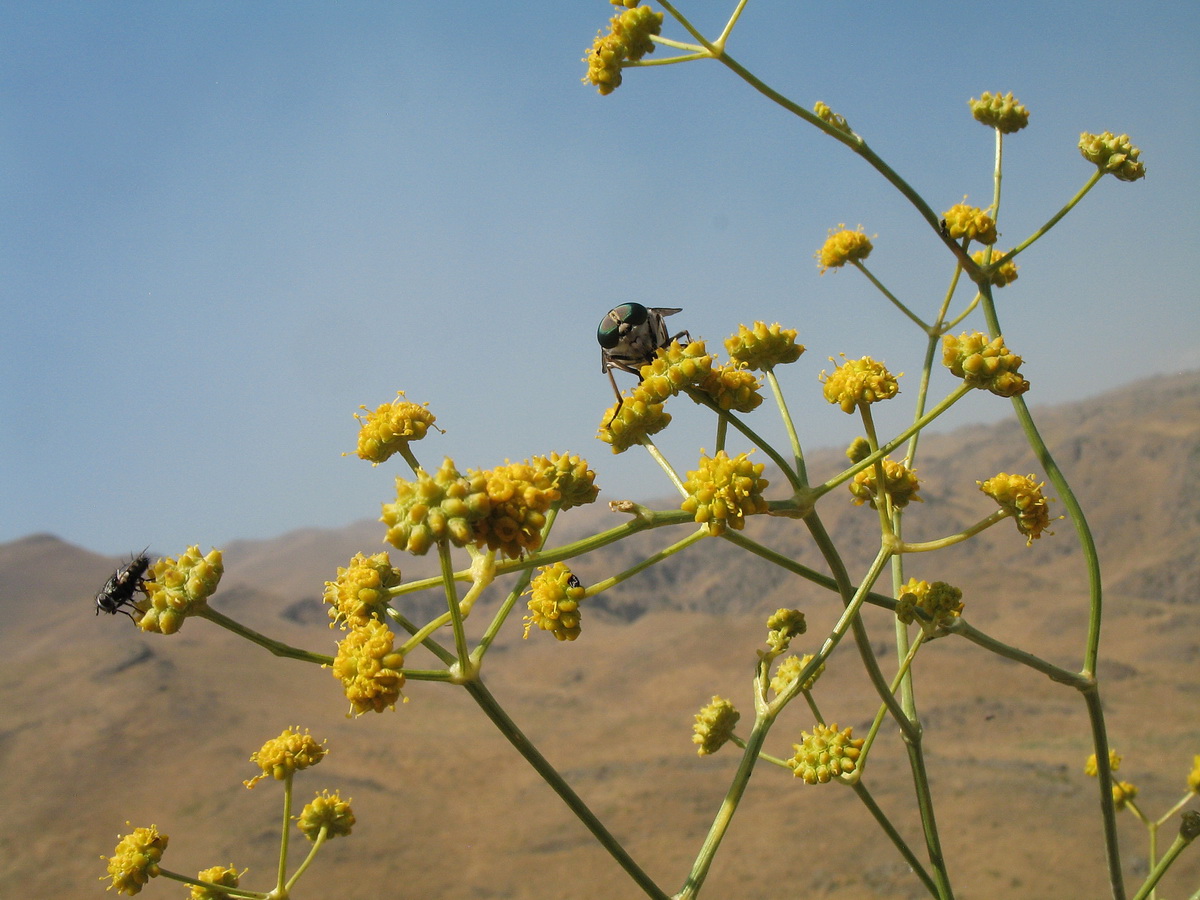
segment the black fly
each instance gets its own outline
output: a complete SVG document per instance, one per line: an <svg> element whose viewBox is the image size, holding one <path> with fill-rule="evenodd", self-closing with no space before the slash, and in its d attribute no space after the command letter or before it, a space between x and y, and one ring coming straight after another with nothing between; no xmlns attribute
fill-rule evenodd
<svg viewBox="0 0 1200 900"><path fill-rule="evenodd" d="M674 340L682 338L686 341L691 340L688 332L682 331L672 337L664 321L665 317L680 312L680 308L649 308L633 302L623 304L609 311L598 326L597 338L602 350L602 371L608 373L617 401L616 411L620 410L623 400L613 376L613 369L619 369L640 376L640 368L654 361L658 349L664 349Z"/></svg>
<svg viewBox="0 0 1200 900"><path fill-rule="evenodd" d="M136 621L127 607L133 607L136 592L145 592L145 582L144 577L150 565L149 557L143 552L128 563L115 571L95 597L96 614L103 612L114 615L119 612L128 615L132 621Z"/></svg>

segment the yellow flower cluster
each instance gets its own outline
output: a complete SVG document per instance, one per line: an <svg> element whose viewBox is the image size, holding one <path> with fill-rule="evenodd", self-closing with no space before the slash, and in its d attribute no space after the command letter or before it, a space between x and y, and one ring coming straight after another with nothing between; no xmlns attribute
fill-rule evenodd
<svg viewBox="0 0 1200 900"><path fill-rule="evenodd" d="M731 458L722 450L714 457L702 456L697 470L689 472L684 487L689 494L680 506L683 510L692 514L697 523L706 524L711 535L720 535L729 527L741 531L744 527L746 515L767 513L768 505L762 494L770 482L760 477L765 467L762 463L751 463L745 452Z"/></svg>
<svg viewBox="0 0 1200 900"><path fill-rule="evenodd" d="M622 79L621 68L628 61L636 61L654 50L655 46L650 36L660 34L664 14L637 5L636 0L633 4L623 3L619 4L627 7L625 11L613 17L608 34L598 33L591 49L583 56L583 61L588 64L588 70L582 81L596 86L600 94L607 95L620 86Z"/></svg>
<svg viewBox="0 0 1200 900"><path fill-rule="evenodd" d="M634 391L634 396L640 396L650 403L660 403L677 394L686 387L699 385L709 376L713 363L713 357L705 351L705 341L692 341L683 346L673 340L669 347L658 350L655 360L640 369L641 382Z"/></svg>
<svg viewBox="0 0 1200 900"><path fill-rule="evenodd" d="M606 411L605 422L598 430L598 439L611 445L614 454L623 452L648 437L664 429L671 422L671 415L666 413L662 402L649 402L635 389L632 396L624 399L619 408L611 407Z"/></svg>
<svg viewBox="0 0 1200 900"><path fill-rule="evenodd" d="M714 695L710 704L706 705L694 717L692 742L699 745L697 754L701 756L715 753L732 737L734 729L740 718L740 714L729 701Z"/></svg>
<svg viewBox="0 0 1200 900"><path fill-rule="evenodd" d="M831 375L822 370L821 377L824 384L823 393L828 402L838 406L846 413L852 413L862 404L869 404L890 399L899 392L897 377L892 375L885 366L869 357L864 357L860 360L847 360L837 367Z"/></svg>
<svg viewBox="0 0 1200 900"><path fill-rule="evenodd" d="M238 871L233 865L227 867L223 866L216 866L200 871L196 877L212 886L206 887L195 885L190 886L190 900L229 900L229 894L219 888L235 888L239 886L241 877L247 870Z"/></svg>
<svg viewBox="0 0 1200 900"><path fill-rule="evenodd" d="M893 506L903 508L913 501L924 502L917 494L919 484L915 471L909 469L900 463L886 459L882 461L886 492L891 498ZM853 503L858 506L868 502L872 509L877 508L877 499L878 495L875 466L870 466L857 474L849 485Z"/></svg>
<svg viewBox="0 0 1200 900"><path fill-rule="evenodd" d="M382 621L373 619L361 627L352 629L344 640L338 643L337 654L331 666L332 674L342 682L345 693L355 715L361 715L368 711L382 712L385 708L394 708L406 679L402 671L405 656L394 649L394 635Z"/></svg>
<svg viewBox="0 0 1200 900"><path fill-rule="evenodd" d="M993 499L1008 514L1016 520L1019 531L1027 537L1027 546L1040 537L1042 532L1047 530L1050 521L1048 501L1042 493L1043 483L1035 482L1033 474L1026 476L1010 475L1003 472L986 481L977 483L982 491Z"/></svg>
<svg viewBox="0 0 1200 900"><path fill-rule="evenodd" d="M167 558L156 561L152 569L152 578L146 581L146 600L138 604L138 609L147 606L137 625L144 631L172 634L178 631L187 617L195 614L206 605L207 598L215 591L223 574L222 551L214 549L202 556L197 545L193 545L177 559Z"/></svg>
<svg viewBox="0 0 1200 900"><path fill-rule="evenodd" d="M544 470L543 477L549 479L559 493L559 506L562 511L594 502L598 495L600 489L594 484L595 472L588 467L588 462L577 455L559 454L552 452L549 457L535 456L532 461L534 465Z"/></svg>
<svg viewBox="0 0 1200 900"><path fill-rule="evenodd" d="M366 416L354 413L361 425L358 438L357 455L377 466L409 443L423 438L435 421L434 415L423 406L412 402L399 400L381 405L372 412L364 405L359 408L369 411ZM402 398L405 392L397 391L397 397Z"/></svg>
<svg viewBox="0 0 1200 900"><path fill-rule="evenodd" d="M581 614L578 603L584 598L585 590L564 562L560 562L541 568L538 575L532 579L528 604L530 615L524 618L525 627L523 636L527 638L532 627L536 625L539 629L552 632L558 641L574 641L581 632Z"/></svg>
<svg viewBox="0 0 1200 900"><path fill-rule="evenodd" d="M366 557L360 552L352 558L348 567L339 567L336 581L326 582L323 599L330 608L326 611L331 619L330 627L337 625L343 628L362 626L373 617L383 618L389 597L388 589L401 583L401 570L392 567L388 553L383 552Z"/></svg>
<svg viewBox="0 0 1200 900"><path fill-rule="evenodd" d="M1128 134L1116 136L1107 131L1100 134L1082 133L1079 142L1080 153L1090 162L1096 165L1104 173L1113 175L1119 180L1129 182L1139 180L1145 176L1145 166L1139 161L1140 149L1132 145Z"/></svg>
<svg viewBox="0 0 1200 900"><path fill-rule="evenodd" d="M932 583L911 578L901 590L897 600L896 611L897 617L906 624L910 624L916 619L915 610L920 609L928 615L929 619L927 623L923 621L923 627L934 628L949 619L960 615L963 607L961 590L949 584L940 581Z"/></svg>
<svg viewBox="0 0 1200 900"><path fill-rule="evenodd" d="M1092 752L1089 756L1085 764L1084 773L1091 777L1098 777L1098 764L1096 754ZM1110 749L1108 754L1110 770L1115 773L1120 767L1122 758L1115 750ZM1196 758L1200 761L1200 756Z"/></svg>
<svg viewBox="0 0 1200 900"><path fill-rule="evenodd" d="M726 339L724 345L733 363L745 366L751 370L768 371L777 365L795 362L805 350L804 346L796 343L797 331L793 329L783 329L778 322L768 326L763 322L757 320L751 330L740 324L738 333Z"/></svg>
<svg viewBox="0 0 1200 900"><path fill-rule="evenodd" d="M990 274L988 279L993 286L1002 287L1015 281L1018 277L1018 266L1012 261L1004 262L1006 254L993 253ZM976 263L982 267L985 252L981 250L970 255Z"/></svg>
<svg viewBox="0 0 1200 900"><path fill-rule="evenodd" d="M417 471L417 481L413 483L397 476L396 483L397 499L395 503L383 504L381 519L388 527L385 540L397 548L418 555L424 555L437 541L445 539L456 546L463 546L474 541L474 522L488 514L490 507L484 473L472 472L467 477L460 474L450 459L446 458L442 466L432 478L422 470Z"/></svg>
<svg viewBox="0 0 1200 900"><path fill-rule="evenodd" d="M829 237L815 255L820 267L820 273L824 274L829 268L840 268L848 262L862 261L868 257L873 248L871 241L862 231L860 225L859 230L848 230L843 223L836 228L829 230Z"/></svg>
<svg viewBox="0 0 1200 900"><path fill-rule="evenodd" d="M767 619L768 636L766 642L774 651L781 652L787 649L792 638L802 635L806 632L807 628L806 618L803 612L799 610L786 608L780 608Z"/></svg>
<svg viewBox="0 0 1200 900"><path fill-rule="evenodd" d="M851 726L839 732L836 722L827 727L819 723L814 726L812 733L802 732L802 743L793 745L796 754L786 762L796 776L809 784L829 782L832 778L851 773L856 769L864 739L853 739Z"/></svg>
<svg viewBox="0 0 1200 900"><path fill-rule="evenodd" d="M1005 134L1013 133L1023 128L1028 124L1029 110L1017 102L1011 92L1005 95L983 92L979 100L972 98L969 102L972 115L976 120Z"/></svg>
<svg viewBox="0 0 1200 900"><path fill-rule="evenodd" d="M280 781L285 780L296 772L313 766L320 762L327 752L323 742L318 743L305 728L302 734L298 725L294 731L290 726L276 738L266 741L260 749L251 755L250 760L262 769L262 774L243 783L248 788L252 788L261 780L269 776Z"/></svg>
<svg viewBox="0 0 1200 900"><path fill-rule="evenodd" d="M708 376L695 389L708 396L720 410L744 413L750 413L764 401L760 390L761 386L757 376L746 369L734 365L724 366L717 365L712 368Z"/></svg>
<svg viewBox="0 0 1200 900"><path fill-rule="evenodd" d="M476 543L502 552L511 558L519 558L527 551L534 551L540 548L542 541L541 530L546 523L546 513L560 496L548 469L525 462L502 465L482 473L471 472L483 476L488 500L488 512L474 521L474 534Z"/></svg>
<svg viewBox="0 0 1200 900"><path fill-rule="evenodd" d="M966 384L974 388L987 390L996 395L1009 398L1025 393L1031 385L1018 371L1023 362L1023 358L1006 349L1002 335L990 340L983 333L976 332L955 337L949 334L943 335L943 363L953 375L963 379Z"/></svg>
<svg viewBox="0 0 1200 900"><path fill-rule="evenodd" d="M1200 755L1196 755L1193 761L1193 767L1187 778L1187 785L1189 790L1194 793L1200 794Z"/></svg>
<svg viewBox="0 0 1200 900"><path fill-rule="evenodd" d="M780 662L770 682L771 689L777 696L787 691L800 675L805 667L814 659L814 654L807 654L802 657L793 655L785 658ZM801 686L802 691L811 691L817 679L825 670L825 663L821 663L809 678L805 680Z"/></svg>
<svg viewBox="0 0 1200 900"><path fill-rule="evenodd" d="M113 856L107 859L107 875L100 879L111 878L109 888L120 894L137 895L149 879L160 874L159 863L170 839L167 835L159 833L155 824L147 828L139 827L129 834L122 837L115 849Z"/></svg>
<svg viewBox="0 0 1200 900"><path fill-rule="evenodd" d="M987 245L994 244L998 237L995 220L981 209L964 204L957 204L944 213L943 223L949 236L955 239L966 238Z"/></svg>
<svg viewBox="0 0 1200 900"><path fill-rule="evenodd" d="M349 835L356 820L350 806L350 800L343 801L337 792L330 793L326 790L316 795L314 800L305 805L298 818L297 826L309 841L316 841L323 828L327 839Z"/></svg>

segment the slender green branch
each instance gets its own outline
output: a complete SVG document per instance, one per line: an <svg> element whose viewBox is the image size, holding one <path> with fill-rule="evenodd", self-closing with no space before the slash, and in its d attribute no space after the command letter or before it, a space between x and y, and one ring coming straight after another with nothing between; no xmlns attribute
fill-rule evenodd
<svg viewBox="0 0 1200 900"><path fill-rule="evenodd" d="M933 880L886 815L878 805L864 784L859 780L850 785L881 828L896 847L912 870L922 882L931 895L938 896L937 887Z"/></svg>
<svg viewBox="0 0 1200 900"><path fill-rule="evenodd" d="M667 896L637 863L563 778L529 740L479 679L464 682L465 689L502 734L558 795L604 848L648 897L658 900L670 900Z"/></svg>
<svg viewBox="0 0 1200 900"><path fill-rule="evenodd" d="M193 615L205 619L267 649L274 655L322 665L331 665L334 657L300 649L267 637L206 605L199 608Z"/></svg>
<svg viewBox="0 0 1200 900"><path fill-rule="evenodd" d="M1009 262L1014 260L1017 255L1043 236L1080 202L1083 198L1098 182L1104 173L1098 168L1079 191L1053 216L1041 227L1005 255L1004 261Z"/></svg>
<svg viewBox="0 0 1200 900"><path fill-rule="evenodd" d="M772 368L765 372L766 381L770 386L784 425L787 432L793 455L794 467L798 483L807 488L808 480L803 451L795 425L787 406L786 400Z"/></svg>
<svg viewBox="0 0 1200 900"><path fill-rule="evenodd" d="M933 333L934 327L926 323L877 279L861 260L853 259L849 261L902 313L928 335Z"/></svg>

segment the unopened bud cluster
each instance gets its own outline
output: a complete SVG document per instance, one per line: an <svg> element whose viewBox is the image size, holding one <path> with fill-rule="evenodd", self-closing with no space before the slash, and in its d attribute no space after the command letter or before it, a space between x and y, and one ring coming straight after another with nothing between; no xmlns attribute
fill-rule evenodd
<svg viewBox="0 0 1200 900"><path fill-rule="evenodd" d="M385 709L392 708L400 697L405 678L402 671L404 656L394 648L394 635L382 621L374 618L361 627L353 628L344 640L338 643L336 656L330 667L334 676L342 682L343 689L355 715L360 715L368 711L381 712Z"/></svg>
<svg viewBox="0 0 1200 900"><path fill-rule="evenodd" d="M717 696L713 696L711 703L701 709L695 716L692 741L699 745L697 754L701 756L715 753L732 737L734 729L740 718L740 714L729 701Z"/></svg>
<svg viewBox="0 0 1200 900"><path fill-rule="evenodd" d="M1013 353L1006 347L1002 336L989 340L986 335L977 332L963 334L957 337L947 334L942 337L943 347L942 361L952 374L963 379L968 386L979 389L984 389L999 396L1009 398L1022 394L1029 389L1030 384L1018 371L1023 362L1023 358Z"/></svg>
<svg viewBox="0 0 1200 900"><path fill-rule="evenodd" d="M904 624L910 624L916 619L915 610L919 609L926 614L926 619L922 620L922 625L931 629L951 618L959 616L963 608L962 591L952 585L940 581L932 583L910 578L907 584L903 587L897 600L896 615Z"/></svg>
<svg viewBox="0 0 1200 900"><path fill-rule="evenodd" d="M1145 176L1145 167L1139 160L1141 150L1131 144L1129 135L1125 134L1117 136L1107 131L1100 134L1082 133L1079 142L1079 148L1084 158L1096 165L1103 173L1111 174L1119 180L1129 182L1139 180Z"/></svg>
<svg viewBox="0 0 1200 900"><path fill-rule="evenodd" d="M796 777L801 778L808 784L826 783L835 777L851 773L856 769L864 739L853 739L851 727L839 731L836 723L826 726L819 723L814 726L812 733L802 732L802 743L792 745L796 753L787 762Z"/></svg>
<svg viewBox="0 0 1200 900"><path fill-rule="evenodd" d="M802 611L796 609L780 608L767 619L768 636L766 642L776 653L786 650L793 638L804 634L807 629L806 617Z"/></svg>
<svg viewBox="0 0 1200 900"><path fill-rule="evenodd" d="M396 477L397 500L393 503L383 505L381 519L388 527L385 540L397 548L418 555L424 555L436 542L444 540L461 547L474 540L473 523L487 514L490 508L484 473L472 472L467 477L460 474L450 459L446 458L441 468L432 477L420 469L415 482Z"/></svg>
<svg viewBox="0 0 1200 900"><path fill-rule="evenodd" d="M852 130L843 116L833 111L828 105L821 101L817 101L814 105L813 110L817 117L839 130L848 134L852 133Z"/></svg>
<svg viewBox="0 0 1200 900"><path fill-rule="evenodd" d="M541 568L538 575L531 580L529 604L530 615L525 618L524 636L528 637L529 631L535 626L542 630L549 631L560 641L574 641L581 632L581 613L578 606L585 595L585 590L564 562L559 562L550 566Z"/></svg>
<svg viewBox="0 0 1200 900"><path fill-rule="evenodd" d="M215 592L224 571L221 551L214 549L205 555L201 555L198 546L192 546L177 559L167 558L156 561L152 569L152 577L147 579L145 586L147 597L137 607L146 606L144 614L137 622L143 631L172 634L178 631L186 618L197 613L206 605L207 598Z"/></svg>
<svg viewBox="0 0 1200 900"><path fill-rule="evenodd" d="M969 102L972 115L976 120L1005 134L1013 133L1023 128L1028 124L1029 112L1025 107L1017 102L1011 92L1005 95L983 92L978 100L972 98Z"/></svg>
<svg viewBox="0 0 1200 900"><path fill-rule="evenodd" d="M765 467L763 463L751 463L745 452L731 458L723 451L719 451L715 457L702 456L697 470L689 472L684 487L688 495L681 505L682 510L693 514L694 521L707 525L710 535L723 534L727 527L742 531L747 515L767 513L768 505L762 494L769 482L760 477Z"/></svg>
<svg viewBox="0 0 1200 900"><path fill-rule="evenodd" d="M893 507L903 508L913 501L924 502L917 494L919 483L915 472L900 463L887 459L881 461L884 473L885 491L890 497ZM853 503L858 506L868 502L872 509L877 508L878 488L876 481L876 466L870 466L857 474L849 485Z"/></svg>
<svg viewBox="0 0 1200 900"><path fill-rule="evenodd" d="M726 339L724 345L732 362L754 370L769 371L777 365L795 362L805 350L804 346L796 343L797 331L793 329L783 329L778 322L768 326L764 322L756 321L752 329L740 324L738 333Z"/></svg>
<svg viewBox="0 0 1200 900"><path fill-rule="evenodd" d="M684 345L673 340L668 347L658 350L655 359L640 369L641 382L634 393L639 394L651 403L662 403L685 388L701 384L710 374L714 358L706 352L704 341L692 341Z"/></svg>
<svg viewBox="0 0 1200 900"><path fill-rule="evenodd" d="M309 841L316 841L323 828L327 839L349 835L356 820L348 800L343 801L337 792L326 791L321 792L302 809L297 821L297 826Z"/></svg>
<svg viewBox="0 0 1200 900"><path fill-rule="evenodd" d="M197 876L199 880L204 882L212 887L191 886L189 900L228 900L230 895L219 888L235 888L239 886L241 877L247 870L238 871L233 865L229 866L215 866L200 871Z"/></svg>
<svg viewBox="0 0 1200 900"><path fill-rule="evenodd" d="M330 607L327 611L331 620L330 627L337 625L343 628L362 626L373 617L380 618L384 616L389 598L388 589L401 584L401 571L391 566L389 555L385 551L366 558L361 552L352 558L348 567L339 567L336 581L326 582L323 600Z"/></svg>
<svg viewBox="0 0 1200 900"><path fill-rule="evenodd" d="M1018 267L1015 262L1005 260L1007 254L994 253L990 265L991 270L987 280L995 287L1002 287L1015 281L1018 277ZM972 259L977 265L982 266L986 251L981 250L970 255Z"/></svg>
<svg viewBox="0 0 1200 900"><path fill-rule="evenodd" d="M614 454L621 453L662 430L670 423L672 416L665 411L663 402L650 402L635 389L633 396L624 399L618 408L610 407L605 414L605 423L598 429L598 439L611 445Z"/></svg>
<svg viewBox="0 0 1200 900"><path fill-rule="evenodd" d="M777 695L781 694L788 690L814 658L814 654L807 654L802 657L792 655L784 658L779 664L770 682L771 689ZM823 661L801 685L801 691L811 691L817 679L826 669Z"/></svg>
<svg viewBox="0 0 1200 900"><path fill-rule="evenodd" d="M1046 530L1050 522L1048 503L1041 490L1044 483L1036 482L1032 474L1027 476L1011 475L1003 472L986 481L977 482L981 490L995 501L1001 508L1015 519L1020 532L1027 537L1028 546Z"/></svg>
<svg viewBox="0 0 1200 900"><path fill-rule="evenodd" d="M844 362L836 367L832 374L821 373L824 397L830 403L839 406L845 413L853 413L859 406L890 399L899 392L897 377L892 375L883 364L867 357L857 360L848 360L843 356Z"/></svg>
<svg viewBox="0 0 1200 900"><path fill-rule="evenodd" d="M752 372L734 365L723 366L714 365L706 378L696 386L695 390L707 396L720 410L747 413L751 412L763 402L759 380Z"/></svg>

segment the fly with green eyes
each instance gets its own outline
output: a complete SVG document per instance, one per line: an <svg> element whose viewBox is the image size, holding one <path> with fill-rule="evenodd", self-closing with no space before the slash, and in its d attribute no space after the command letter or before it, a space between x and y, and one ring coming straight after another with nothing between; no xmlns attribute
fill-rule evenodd
<svg viewBox="0 0 1200 900"><path fill-rule="evenodd" d="M618 401L613 417L620 411L623 401L612 371L617 369L637 375L641 381L640 368L654 361L657 350L668 347L671 342L682 338L686 344L691 336L684 330L670 337L664 318L679 312L682 308L649 308L633 302L620 305L609 311L602 320L596 333L602 352L602 371L607 373Z"/></svg>

